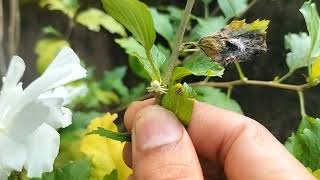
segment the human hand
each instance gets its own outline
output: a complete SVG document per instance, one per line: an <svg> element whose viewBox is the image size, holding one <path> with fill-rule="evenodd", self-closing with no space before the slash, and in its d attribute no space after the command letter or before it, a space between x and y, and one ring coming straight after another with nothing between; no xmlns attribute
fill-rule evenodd
<svg viewBox="0 0 320 180"><path fill-rule="evenodd" d="M315 179L285 148L267 129L257 122L247 117L203 103L197 102L195 104L191 122L186 130L179 122L173 113L157 105L154 105L154 99L134 103L130 106L125 115L125 124L128 130L132 132L132 143L126 145L124 151L124 158L127 165L133 168L134 173L128 178L132 180L184 179L197 180L205 179L212 180L222 179L239 180L311 180Z"/></svg>

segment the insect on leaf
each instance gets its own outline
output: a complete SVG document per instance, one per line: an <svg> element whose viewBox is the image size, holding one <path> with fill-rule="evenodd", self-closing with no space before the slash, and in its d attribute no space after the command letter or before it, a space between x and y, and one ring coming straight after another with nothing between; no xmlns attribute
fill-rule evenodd
<svg viewBox="0 0 320 180"><path fill-rule="evenodd" d="M185 82L182 86L182 84L178 83L169 87L167 94L165 94L161 101L161 106L173 112L184 125L187 126L191 120L194 104L194 100L193 98L194 94L191 88Z"/></svg>

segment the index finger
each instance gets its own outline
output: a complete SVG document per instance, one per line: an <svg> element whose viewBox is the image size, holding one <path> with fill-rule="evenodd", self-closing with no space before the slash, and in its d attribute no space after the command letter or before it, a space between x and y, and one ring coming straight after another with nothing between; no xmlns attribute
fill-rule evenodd
<svg viewBox="0 0 320 180"><path fill-rule="evenodd" d="M187 129L198 154L213 161L221 163L228 179L236 180L251 179L314 179L310 174L285 148L269 131L257 122L247 117L203 103L196 102L194 108L192 119Z"/></svg>

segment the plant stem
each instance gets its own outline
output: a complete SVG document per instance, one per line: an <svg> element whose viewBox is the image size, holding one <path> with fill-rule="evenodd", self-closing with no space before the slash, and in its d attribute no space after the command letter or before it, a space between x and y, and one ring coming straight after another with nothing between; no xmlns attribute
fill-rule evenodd
<svg viewBox="0 0 320 180"><path fill-rule="evenodd" d="M233 86L232 86L228 88L227 92L227 96L230 100L232 92L233 88Z"/></svg>
<svg viewBox="0 0 320 180"><path fill-rule="evenodd" d="M278 80L276 82L280 83L281 82L282 82L290 77L293 73L293 71L290 71L287 73Z"/></svg>
<svg viewBox="0 0 320 180"><path fill-rule="evenodd" d="M202 83L206 83L210 80L211 76L207 76L202 82Z"/></svg>
<svg viewBox="0 0 320 180"><path fill-rule="evenodd" d="M3 45L4 29L4 24L3 7L3 0L0 0L0 77L6 76L5 75L7 71L6 57L5 54Z"/></svg>
<svg viewBox="0 0 320 180"><path fill-rule="evenodd" d="M209 18L209 3L204 3L204 18L207 19Z"/></svg>
<svg viewBox="0 0 320 180"><path fill-rule="evenodd" d="M212 82L202 83L204 82L192 83L189 85L194 86L208 86L222 88L228 88L236 86L252 85L255 86L262 86L275 88L287 90L296 91L302 91L304 90L313 87L309 84L298 85L284 84L271 81L267 81L249 80L234 80L236 81L224 82Z"/></svg>
<svg viewBox="0 0 320 180"><path fill-rule="evenodd" d="M237 61L235 64L235 65L237 69L239 76L241 80L246 80L247 79L244 74L240 65Z"/></svg>
<svg viewBox="0 0 320 180"><path fill-rule="evenodd" d="M172 73L177 63L179 57L180 47L183 41L183 39L190 17L191 13L195 0L188 0L186 6L185 10L178 30L176 39L172 54L170 58L168 67L167 68L166 73L164 76L164 84L167 85L168 85L172 75Z"/></svg>
<svg viewBox="0 0 320 180"><path fill-rule="evenodd" d="M300 109L301 115L302 117L306 116L305 104L303 91L301 90L302 91L298 91L299 100L300 104Z"/></svg>
<svg viewBox="0 0 320 180"><path fill-rule="evenodd" d="M9 56L16 54L19 46L20 36L20 18L19 1L17 0L10 0L10 19L8 33L8 52Z"/></svg>

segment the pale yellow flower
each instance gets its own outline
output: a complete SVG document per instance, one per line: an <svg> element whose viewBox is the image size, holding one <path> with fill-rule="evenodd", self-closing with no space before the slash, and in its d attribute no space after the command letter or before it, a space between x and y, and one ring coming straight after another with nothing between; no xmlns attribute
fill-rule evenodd
<svg viewBox="0 0 320 180"><path fill-rule="evenodd" d="M311 67L311 72L310 79L311 83L317 84L320 83L320 57L318 57L314 62Z"/></svg>
<svg viewBox="0 0 320 180"><path fill-rule="evenodd" d="M108 139L95 134L92 135L89 135L84 137L81 142L80 147L80 151L86 155L90 159L92 164L91 175L90 180L103 180L104 177L109 174L114 170L117 170L119 180L125 180L131 172L131 169L126 166L122 157L122 153L124 145L125 144L114 140ZM117 114L112 114L108 113L100 117L99 117L91 121L91 122L87 128L87 131L90 132L97 129L99 127L116 132L118 131L117 127L113 121L118 118Z"/></svg>

